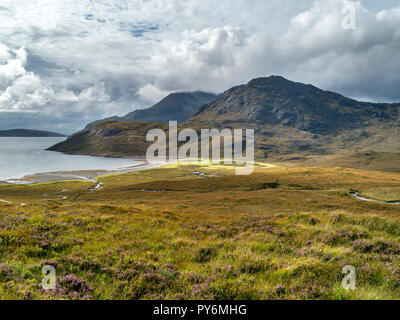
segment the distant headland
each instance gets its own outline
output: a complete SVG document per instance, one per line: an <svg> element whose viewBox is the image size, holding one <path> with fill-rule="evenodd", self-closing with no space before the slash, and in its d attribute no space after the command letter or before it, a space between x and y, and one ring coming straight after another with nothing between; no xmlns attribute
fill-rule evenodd
<svg viewBox="0 0 400 320"><path fill-rule="evenodd" d="M0 137L66 137L66 135L58 133L53 132L36 130L26 129L12 129L10 130L0 130Z"/></svg>

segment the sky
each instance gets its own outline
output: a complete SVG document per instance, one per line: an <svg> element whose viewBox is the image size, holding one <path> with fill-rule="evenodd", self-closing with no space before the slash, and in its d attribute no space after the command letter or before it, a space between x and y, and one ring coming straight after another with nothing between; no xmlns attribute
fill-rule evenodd
<svg viewBox="0 0 400 320"><path fill-rule="evenodd" d="M280 75L294 81L307 83L360 100L378 102L400 102L400 3L396 0L365 0L360 1L334 0L217 0L17 0L1 0L0 5L0 129L27 128L57 131L69 134L81 129L89 122L113 115L123 115L136 109L148 107L172 92L199 90L220 93L233 86L245 83L256 77Z"/></svg>

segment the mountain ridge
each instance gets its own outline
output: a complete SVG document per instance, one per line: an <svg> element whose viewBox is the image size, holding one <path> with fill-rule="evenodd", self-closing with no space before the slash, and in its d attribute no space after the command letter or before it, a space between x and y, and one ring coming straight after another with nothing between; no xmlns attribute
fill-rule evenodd
<svg viewBox="0 0 400 320"><path fill-rule="evenodd" d="M148 122L156 122L167 123L171 120L175 120L179 123L186 121L194 114L195 114L201 105L217 98L217 95L210 93L199 91L195 91L193 92L181 92L171 93L160 101L149 108L136 110L127 114L123 117L120 118L125 120L123 121Z"/></svg>
<svg viewBox="0 0 400 320"><path fill-rule="evenodd" d="M175 92L168 95L155 104L147 108L135 110L121 117L115 116L92 122L87 125L85 129L89 128L94 125L100 122L108 122L112 121L119 122L153 122L168 123L169 120L173 120L179 123L186 121L197 112L197 111L203 104L215 99L218 95L211 93L200 91L196 91L192 92Z"/></svg>
<svg viewBox="0 0 400 320"><path fill-rule="evenodd" d="M331 154L350 150L355 152L370 149L381 152L400 151L400 103L380 103L360 102L337 93L320 89L312 85L291 81L279 76L252 79L248 83L230 88L210 102L205 104L189 119L179 125L179 129L192 128L199 132L203 128L251 128L255 130L256 140L256 157L260 158L273 155L304 154ZM58 151L85 154L88 145L92 154L129 155L143 155L145 135L140 126L156 128L161 126L155 123L127 122L122 126L112 120L102 124L98 124L87 132L74 137L52 148ZM117 140L121 148L109 147ZM130 137L135 136L134 143ZM90 145L96 143L96 148ZM135 143L141 146L136 148Z"/></svg>
<svg viewBox="0 0 400 320"><path fill-rule="evenodd" d="M314 133L326 134L330 131L336 132L342 128L360 128L364 123L368 123L371 117L389 119L399 119L399 110L400 104L393 104L361 102L344 96L337 93L320 89L314 86L291 81L279 76L273 76L266 78L256 78L244 85L236 86L223 93L215 100L201 107L197 113L187 123L207 121L211 118L215 122L226 122L227 120L242 121L246 122L251 121L260 122L275 125L280 124Z"/></svg>

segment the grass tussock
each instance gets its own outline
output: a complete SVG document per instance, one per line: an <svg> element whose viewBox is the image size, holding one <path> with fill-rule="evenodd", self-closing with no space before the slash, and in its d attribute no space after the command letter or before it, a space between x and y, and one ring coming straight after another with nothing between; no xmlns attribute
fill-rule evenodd
<svg viewBox="0 0 400 320"><path fill-rule="evenodd" d="M91 184L86 182L65 182L27 186L0 186L0 197L10 202L0 204L0 298L5 299L400 299L400 231L399 207L389 205L364 202L351 198L350 191L372 192L372 185L376 190L385 189L395 193L400 184L400 176L396 174L368 172L346 169L294 169L282 171L259 171L248 177L232 176L229 171L202 168L209 176L204 178L192 176L193 166L162 168L146 171L100 178L105 187L97 191L90 191ZM346 291L341 287L342 269L346 265L354 265L357 273L356 291ZM57 277L56 289L47 291L41 288L43 264L56 267ZM45 199L61 193L68 198L49 201Z"/></svg>

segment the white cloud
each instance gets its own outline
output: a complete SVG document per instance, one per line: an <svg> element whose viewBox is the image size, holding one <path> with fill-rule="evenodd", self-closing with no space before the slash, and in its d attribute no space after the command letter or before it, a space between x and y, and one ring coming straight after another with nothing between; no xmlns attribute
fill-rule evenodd
<svg viewBox="0 0 400 320"><path fill-rule="evenodd" d="M355 97L360 96L373 100L400 100L400 78L400 8L395 0L372 1L312 0L282 2L278 0L222 0L218 1L174 0L166 2L162 0L80 0L56 1L2 0L0 11L0 110L36 112L67 119L76 118L76 124L115 114L120 115L155 102L171 91L202 90L220 92L234 85L246 82L254 77L280 74L297 81L308 82ZM356 7L357 25L356 30L342 29L343 7L346 3Z"/></svg>
<svg viewBox="0 0 400 320"><path fill-rule="evenodd" d="M13 52L6 46L0 43L0 57L2 58L0 64L0 88L5 86L14 80L19 76L26 74L25 66L27 58L26 52L24 48L20 48L20 49Z"/></svg>
<svg viewBox="0 0 400 320"><path fill-rule="evenodd" d="M9 48L5 45L1 43L0 44L0 63L4 64L10 57L10 53L11 55Z"/></svg>
<svg viewBox="0 0 400 320"><path fill-rule="evenodd" d="M225 27L213 29L209 28L198 31L190 30L164 41L151 58L147 72L156 75L155 80L156 85L163 89L168 91L189 90L194 90L198 89L216 92L227 88L232 82L232 72L242 63L241 59L244 51L250 46L251 37L244 32L241 28L233 28L229 26L223 26Z"/></svg>
<svg viewBox="0 0 400 320"><path fill-rule="evenodd" d="M3 44L0 44L0 51L5 52L3 62L0 66L0 112L42 112L45 114L61 117L77 113L84 115L88 112L96 113L101 115L105 113L106 107L112 100L105 90L104 82L98 83L93 86L83 89L77 94L72 91L65 88L58 90L52 87L51 83L47 83L38 75L33 72L26 70L28 55L24 47L13 51Z"/></svg>
<svg viewBox="0 0 400 320"><path fill-rule="evenodd" d="M0 111L12 111L16 112L21 111L36 111L49 102L49 96L50 92L44 87L39 78L32 73L28 72L15 80L0 96Z"/></svg>
<svg viewBox="0 0 400 320"><path fill-rule="evenodd" d="M151 84L147 84L138 90L138 94L141 99L148 102L153 103L155 103L159 101L165 97L172 92L162 90Z"/></svg>
<svg viewBox="0 0 400 320"><path fill-rule="evenodd" d="M295 78L321 85L332 90L336 89L353 96L363 96L379 100L385 99L394 100L400 100L400 96L396 88L400 87L400 78L393 74L400 74L400 44L397 37L400 31L400 15L397 15L399 8L387 10L383 13L375 13L367 10L358 2L330 0L326 1L316 1L312 8L294 17L286 33L276 41L274 47L279 57L283 57L291 71L285 71ZM344 29L341 24L343 17L342 9L344 4L353 6L356 13L356 26L355 30Z"/></svg>

